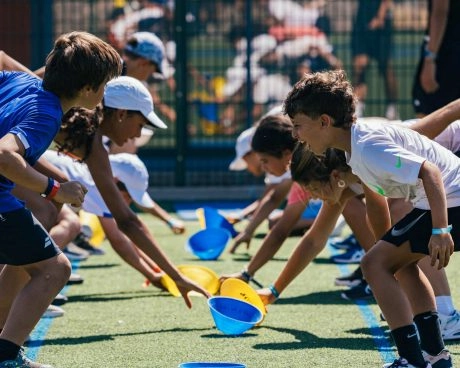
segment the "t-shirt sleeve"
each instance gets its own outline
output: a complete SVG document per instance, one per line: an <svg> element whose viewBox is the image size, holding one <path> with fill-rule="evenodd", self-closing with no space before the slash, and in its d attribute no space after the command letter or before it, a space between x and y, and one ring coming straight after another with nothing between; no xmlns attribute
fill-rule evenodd
<svg viewBox="0 0 460 368"><path fill-rule="evenodd" d="M57 132L59 125L57 122L59 121L59 117L51 112L44 112L34 111L28 113L20 123L12 128L10 132L11 133L16 135L24 146L25 152L24 157L28 163L33 165L49 146Z"/></svg>
<svg viewBox="0 0 460 368"><path fill-rule="evenodd" d="M415 185L417 184L419 173L421 166L426 159L415 154L404 148L384 142L382 143L374 142L371 144L367 144L362 153L362 164L371 172L375 173L375 176L390 180L400 184Z"/></svg>
<svg viewBox="0 0 460 368"><path fill-rule="evenodd" d="M294 204L300 202L307 204L311 198L311 196L310 192L300 186L298 183L294 182L292 186L288 195L287 204Z"/></svg>

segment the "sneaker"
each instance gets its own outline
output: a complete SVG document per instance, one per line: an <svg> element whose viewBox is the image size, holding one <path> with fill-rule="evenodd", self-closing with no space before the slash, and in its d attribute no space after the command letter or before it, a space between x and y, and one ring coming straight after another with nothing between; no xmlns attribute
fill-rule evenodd
<svg viewBox="0 0 460 368"><path fill-rule="evenodd" d="M432 367L433 368L449 368L453 367L452 361L450 353L447 349L444 349L438 354L434 356L430 355L426 352L422 351L424 359L430 363Z"/></svg>
<svg viewBox="0 0 460 368"><path fill-rule="evenodd" d="M357 248L351 248L342 254L332 256L330 258L332 262L341 264L360 263L360 262L363 257L365 253L363 249Z"/></svg>
<svg viewBox="0 0 460 368"><path fill-rule="evenodd" d="M71 274L68 281L67 280L67 285L71 285L82 284L84 281L83 277L78 274L74 273L71 273Z"/></svg>
<svg viewBox="0 0 460 368"><path fill-rule="evenodd" d="M106 253L103 249L95 247L89 243L89 238L83 233L81 231L73 241L73 244L79 248L86 251L87 252L91 255L103 255Z"/></svg>
<svg viewBox="0 0 460 368"><path fill-rule="evenodd" d="M439 313L439 318L443 340L453 340L460 339L460 315L456 309L453 314L449 316Z"/></svg>
<svg viewBox="0 0 460 368"><path fill-rule="evenodd" d="M391 120L399 120L400 118L397 108L395 104L389 104L386 109L385 114L386 119Z"/></svg>
<svg viewBox="0 0 460 368"><path fill-rule="evenodd" d="M363 279L363 282L359 285L352 288L341 293L341 297L344 299L352 301L357 300L369 299L373 298L373 294L369 285Z"/></svg>
<svg viewBox="0 0 460 368"><path fill-rule="evenodd" d="M68 298L64 295L60 293L59 294L58 293L54 299L51 304L57 306L59 306L65 304L68 300Z"/></svg>
<svg viewBox="0 0 460 368"><path fill-rule="evenodd" d="M0 368L54 368L50 365L47 365L34 362L27 358L24 354L23 350L21 349L16 359L12 360L4 361L0 363Z"/></svg>
<svg viewBox="0 0 460 368"><path fill-rule="evenodd" d="M88 257L85 255L76 252L70 251L67 247L63 249L63 252L69 260L70 261L83 261L87 259Z"/></svg>
<svg viewBox="0 0 460 368"><path fill-rule="evenodd" d="M359 267L351 273L347 275L342 276L335 279L334 284L337 286L341 286L354 287L360 285L363 280L363 276L362 271L360 267Z"/></svg>
<svg viewBox="0 0 460 368"><path fill-rule="evenodd" d="M431 364L427 362L425 366L421 367L418 367L411 364L404 358L400 357L401 358L397 359L392 363L387 363L382 366L384 368L432 368Z"/></svg>
<svg viewBox="0 0 460 368"><path fill-rule="evenodd" d="M329 243L333 248L341 250L347 250L351 248L362 248L353 234L352 234L347 237L343 239L330 241Z"/></svg>
<svg viewBox="0 0 460 368"><path fill-rule="evenodd" d="M63 309L57 306L51 305L47 307L47 309L42 316L42 318L54 318L63 316L65 312L64 311Z"/></svg>

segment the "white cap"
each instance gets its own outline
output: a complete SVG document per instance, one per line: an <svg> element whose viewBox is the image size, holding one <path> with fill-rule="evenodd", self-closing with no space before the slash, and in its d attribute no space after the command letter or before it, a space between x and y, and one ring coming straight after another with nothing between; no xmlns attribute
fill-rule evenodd
<svg viewBox="0 0 460 368"><path fill-rule="evenodd" d="M154 203L147 191L149 183L149 177L148 172L144 164L136 154L121 153L119 154L113 154L109 155L110 162L112 170L114 176L125 185L130 196L132 197L133 201L142 206L148 208L154 208Z"/></svg>
<svg viewBox="0 0 460 368"><path fill-rule="evenodd" d="M159 128L166 129L167 125L155 114L151 95L147 88L137 79L127 76L121 76L108 82L104 94L104 105L108 107L125 110L138 111L146 118L151 126Z"/></svg>
<svg viewBox="0 0 460 368"><path fill-rule="evenodd" d="M230 163L229 168L230 170L237 171L245 170L247 168L247 164L243 157L252 150L251 144L256 128L252 127L245 130L238 136L235 147L236 152L236 156L234 160Z"/></svg>

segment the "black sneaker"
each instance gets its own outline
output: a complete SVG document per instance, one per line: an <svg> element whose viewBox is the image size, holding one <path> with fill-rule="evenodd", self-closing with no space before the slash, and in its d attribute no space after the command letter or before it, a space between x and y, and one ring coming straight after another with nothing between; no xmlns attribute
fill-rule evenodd
<svg viewBox="0 0 460 368"><path fill-rule="evenodd" d="M363 276L362 271L360 267L356 269L351 273L347 275L339 277L336 278L334 282L336 286L342 286L353 287L357 286L361 284L363 280Z"/></svg>
<svg viewBox="0 0 460 368"><path fill-rule="evenodd" d="M73 241L74 244L78 247L88 252L92 255L101 255L105 254L105 250L95 247L89 243L89 239L87 237L84 233L80 232L77 236Z"/></svg>
<svg viewBox="0 0 460 368"><path fill-rule="evenodd" d="M328 243L334 248L340 250L347 250L351 248L361 248L361 246L358 242L354 234L350 234L350 235L343 239L336 240L332 240Z"/></svg>
<svg viewBox="0 0 460 368"><path fill-rule="evenodd" d="M71 273L71 274L68 281L67 280L67 285L75 285L82 284L84 281L83 277L78 274L74 273Z"/></svg>
<svg viewBox="0 0 460 368"><path fill-rule="evenodd" d="M373 294L369 286L366 281L362 280L364 281L359 285L352 288L341 293L341 297L344 299L352 301L356 300L360 300L369 299L373 298Z"/></svg>
<svg viewBox="0 0 460 368"><path fill-rule="evenodd" d="M68 301L68 298L64 295L59 293L59 295L58 293L54 299L51 304L56 306L60 306L64 304Z"/></svg>

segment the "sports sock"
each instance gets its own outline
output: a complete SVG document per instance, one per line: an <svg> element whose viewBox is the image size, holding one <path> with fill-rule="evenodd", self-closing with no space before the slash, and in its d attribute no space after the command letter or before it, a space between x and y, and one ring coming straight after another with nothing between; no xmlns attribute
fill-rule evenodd
<svg viewBox="0 0 460 368"><path fill-rule="evenodd" d="M404 358L410 363L418 367L424 367L425 363L420 346L418 340L416 329L415 325L411 324L411 325L404 326L391 331L391 333L397 347L399 355Z"/></svg>
<svg viewBox="0 0 460 368"><path fill-rule="evenodd" d="M453 304L452 298L449 294L448 296L437 296L436 299L436 304L438 313L439 313L446 316L450 316L455 312L455 308Z"/></svg>
<svg viewBox="0 0 460 368"><path fill-rule="evenodd" d="M9 360L14 360L17 356L19 352L20 348L21 347L17 345L10 341L4 339L0 339L0 362L6 361Z"/></svg>
<svg viewBox="0 0 460 368"><path fill-rule="evenodd" d="M433 311L423 313L419 314L414 317L414 321L417 327L419 333L420 339L420 345L423 350L431 355L437 355L444 349L444 345L441 333L440 328L438 313Z"/></svg>

